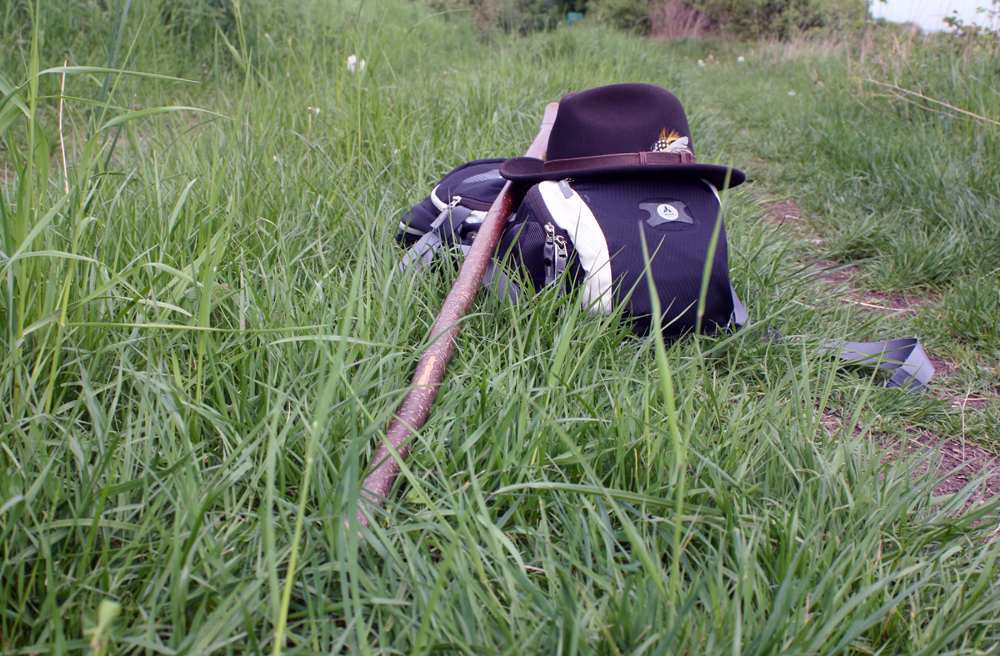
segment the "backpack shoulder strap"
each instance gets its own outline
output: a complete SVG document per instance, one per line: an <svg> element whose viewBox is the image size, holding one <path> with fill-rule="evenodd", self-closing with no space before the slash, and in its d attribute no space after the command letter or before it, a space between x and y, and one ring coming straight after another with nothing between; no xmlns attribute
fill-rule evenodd
<svg viewBox="0 0 1000 656"><path fill-rule="evenodd" d="M935 373L935 369L918 338L902 338L890 340L873 342L858 342L839 340L818 340L820 354L834 354L846 364L890 370L895 370L885 386L891 388L900 387L916 393L926 393L928 383ZM732 321L738 328L752 324L747 311L731 285L731 289L734 308ZM769 329L761 335L767 339L776 340L781 337L775 330Z"/></svg>
<svg viewBox="0 0 1000 656"><path fill-rule="evenodd" d="M476 222L476 213L460 206L449 206L444 208L432 224L430 230L422 236L404 255L393 278L394 282L401 274L414 276L422 271L433 262L438 253L446 248L460 244L464 255L468 253L472 246L462 242L460 230L464 224ZM491 260L487 267L482 286L494 292L504 294L514 305L520 301L521 289Z"/></svg>
<svg viewBox="0 0 1000 656"><path fill-rule="evenodd" d="M431 263L438 252L447 246L460 242L459 231L462 225L472 213L469 209L455 206L446 206L430 225L430 229L419 238L407 252L399 264L399 273L418 273Z"/></svg>
<svg viewBox="0 0 1000 656"><path fill-rule="evenodd" d="M927 384L935 373L935 369L917 338L903 338L877 342L856 342L836 340L824 340L820 342L820 353L835 353L845 363L895 371L885 385L889 387L901 387L913 392L923 393L927 391Z"/></svg>

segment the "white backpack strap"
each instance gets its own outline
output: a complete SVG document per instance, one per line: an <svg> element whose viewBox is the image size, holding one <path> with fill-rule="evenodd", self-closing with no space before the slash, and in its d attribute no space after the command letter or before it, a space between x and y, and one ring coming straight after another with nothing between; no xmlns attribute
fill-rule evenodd
<svg viewBox="0 0 1000 656"><path fill-rule="evenodd" d="M586 273L582 304L590 313L610 315L613 305L613 280L609 250L605 236L593 213L580 196L566 184L554 181L544 181L537 185L540 195L557 226L567 232L572 241L580 266Z"/></svg>

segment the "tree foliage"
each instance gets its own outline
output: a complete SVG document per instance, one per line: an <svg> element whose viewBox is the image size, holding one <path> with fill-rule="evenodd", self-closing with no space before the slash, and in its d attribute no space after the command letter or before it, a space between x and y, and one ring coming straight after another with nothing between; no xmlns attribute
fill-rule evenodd
<svg viewBox="0 0 1000 656"><path fill-rule="evenodd" d="M706 14L710 20L722 30L749 37L772 37L787 38L798 33L821 29L837 30L854 27L865 19L865 0L692 0L691 5Z"/></svg>
<svg viewBox="0 0 1000 656"><path fill-rule="evenodd" d="M789 38L801 33L822 30L834 31L857 28L865 17L865 0L431 0L441 10L468 9L474 11L481 30L502 29L508 33L518 32L523 33L551 28L566 21L567 12L581 12L596 20L633 33L650 34L656 23L656 16L698 14L711 29L733 36L747 38Z"/></svg>
<svg viewBox="0 0 1000 656"><path fill-rule="evenodd" d="M587 9L602 20L610 22L620 28L635 32L648 33L653 23L651 17L665 5L682 5L689 10L700 12L714 30L740 37L757 38L788 38L801 33L819 30L838 30L851 29L861 24L865 15L865 0L589 0Z"/></svg>

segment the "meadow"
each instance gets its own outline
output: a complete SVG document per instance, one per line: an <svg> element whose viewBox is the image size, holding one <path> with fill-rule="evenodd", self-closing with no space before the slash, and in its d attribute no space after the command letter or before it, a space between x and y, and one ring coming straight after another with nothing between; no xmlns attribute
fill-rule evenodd
<svg viewBox="0 0 1000 656"><path fill-rule="evenodd" d="M527 36L481 33L466 12L437 13L420 3L384 0L280 0L272 3L73 0L66 3L3 2L0 144L0 654L596 653L601 654L993 654L1000 642L1000 502L988 500L989 467L961 477L932 464L943 444L1000 449L1000 47L996 38L878 32L862 54L857 41L835 36L786 42L658 41L626 35L591 21ZM521 155L536 133L544 105L571 91L630 80L669 88L685 103L700 161L741 167L749 183L724 195L732 280L758 326L781 332L776 342L749 331L668 342L631 340L619 317L594 318L551 289L516 307L483 293L466 323L433 412L383 514L367 529L348 527L376 441L401 399L454 272L445 266L412 285L395 282L398 218L453 167L472 158ZM918 335L939 368L926 396L883 388L884 375L841 365L815 348L816 339L873 340Z"/></svg>

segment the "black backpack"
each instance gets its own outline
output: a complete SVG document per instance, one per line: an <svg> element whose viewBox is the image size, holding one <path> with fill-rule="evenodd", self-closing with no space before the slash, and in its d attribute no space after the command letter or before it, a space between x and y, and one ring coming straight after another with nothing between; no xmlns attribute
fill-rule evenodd
<svg viewBox="0 0 1000 656"><path fill-rule="evenodd" d="M637 336L650 333L652 306L647 281L643 239L650 262L650 271L662 310L663 335L672 338L698 330L709 333L728 332L751 322L729 281L727 241L718 193L712 182L690 176L655 178L639 176L633 178L545 181L529 186L503 233L495 260L489 265L483 285L507 295L512 302L519 302L523 292L506 273L518 271L536 292L549 285L561 284L567 292L582 288L582 302L589 312L607 314L620 306ZM470 161L449 172L426 199L402 216L397 240L411 246L400 264L400 271L411 276L432 263L440 250L453 247L467 253L490 204L501 192L505 181L499 174L500 159ZM876 342L819 341L818 350L835 354L847 363L896 370L887 384L922 392L935 371L918 340L910 338ZM697 307L709 258L704 312L699 322Z"/></svg>
<svg viewBox="0 0 1000 656"><path fill-rule="evenodd" d="M681 176L669 179L653 178L541 182L529 188L513 220L507 225L498 248L502 261L525 272L536 290L564 279L566 286L583 288L582 302L589 312L609 314L614 308L624 304L624 315L638 335L649 334L653 307L646 278L645 258L650 258L649 271L663 311L663 333L670 338L694 331L720 332L743 322L734 315L735 295L729 283L727 242L717 189L709 182L697 178ZM706 266L710 258L704 312L699 322L697 309Z"/></svg>

